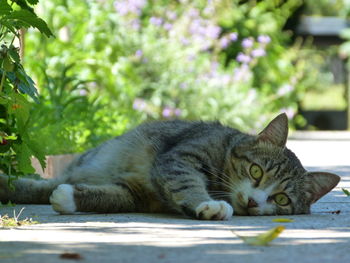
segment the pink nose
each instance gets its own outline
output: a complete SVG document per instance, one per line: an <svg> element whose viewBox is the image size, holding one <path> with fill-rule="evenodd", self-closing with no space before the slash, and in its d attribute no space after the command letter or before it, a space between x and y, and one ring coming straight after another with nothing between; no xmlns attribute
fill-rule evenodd
<svg viewBox="0 0 350 263"><path fill-rule="evenodd" d="M258 205L256 201L254 199L250 198L249 197L247 207L250 208L258 207Z"/></svg>

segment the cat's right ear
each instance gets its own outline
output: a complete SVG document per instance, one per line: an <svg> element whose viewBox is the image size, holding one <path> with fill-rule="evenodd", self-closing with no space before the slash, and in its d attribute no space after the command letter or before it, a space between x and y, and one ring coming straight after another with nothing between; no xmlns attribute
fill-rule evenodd
<svg viewBox="0 0 350 263"><path fill-rule="evenodd" d="M269 142L277 146L284 147L285 147L288 135L288 119L286 114L284 113L283 113L279 115L269 123L263 131L259 133L258 138L260 140Z"/></svg>

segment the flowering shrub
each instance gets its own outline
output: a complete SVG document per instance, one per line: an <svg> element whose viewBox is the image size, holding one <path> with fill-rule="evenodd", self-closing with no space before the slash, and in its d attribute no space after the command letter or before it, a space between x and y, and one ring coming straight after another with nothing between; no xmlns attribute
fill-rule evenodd
<svg viewBox="0 0 350 263"><path fill-rule="evenodd" d="M30 117L30 106L29 97L36 102L38 102L36 89L33 81L27 74L21 62L19 48L14 41L20 41L20 30L27 28L32 27L49 37L53 35L44 21L37 17L31 6L39 1L14 1L0 0L0 171L10 175L15 175L17 176L35 172L30 160L32 155L36 156L44 168L45 164L44 157L35 137L31 137L28 132L28 124Z"/></svg>
<svg viewBox="0 0 350 263"><path fill-rule="evenodd" d="M27 53L36 55L36 59L27 61L28 65L37 76L39 85L45 90L45 84L37 70L38 59L45 59L48 73L57 71L56 64L76 63L72 70L78 78L93 80L93 85L87 84L88 96L96 96L108 106L108 111L124 117L125 126L116 128L116 119L111 118L96 125L90 133L105 134L114 130L118 133L147 119L174 118L217 120L236 127L251 130L261 126L275 113L282 110L288 112L290 119L295 115L298 101L297 95L303 88L301 83L302 77L303 63L297 59L297 48L287 48L283 45L289 38L287 34L281 33L284 24L295 8L300 5L301 0L274 1L203 0L187 1L105 0L77 1L52 0L41 3L42 16L46 17L51 28L58 32L58 39L46 41L40 36L35 37L31 33L27 39ZM89 140L86 136L81 146Z"/></svg>

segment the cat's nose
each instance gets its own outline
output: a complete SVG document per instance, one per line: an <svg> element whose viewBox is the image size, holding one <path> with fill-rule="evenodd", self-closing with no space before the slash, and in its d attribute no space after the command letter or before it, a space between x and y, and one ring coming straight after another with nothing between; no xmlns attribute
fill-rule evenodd
<svg viewBox="0 0 350 263"><path fill-rule="evenodd" d="M258 205L256 201L252 198L249 198L248 201L247 207L250 208L258 207Z"/></svg>

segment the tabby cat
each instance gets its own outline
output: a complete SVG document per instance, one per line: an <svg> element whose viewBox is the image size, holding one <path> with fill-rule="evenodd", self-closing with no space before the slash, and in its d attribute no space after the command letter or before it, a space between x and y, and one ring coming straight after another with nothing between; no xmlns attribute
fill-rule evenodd
<svg viewBox="0 0 350 263"><path fill-rule="evenodd" d="M62 214L70 214L77 212L113 213L118 212L178 212L196 219L219 220L227 220L233 215L285 215L310 213L310 206L337 185L340 179L337 175L323 172L307 172L293 153L285 147L288 131L288 119L284 113L276 117L258 136L246 134L215 122L190 122L177 120L146 123L123 135L115 138L79 156L67 167L62 175L54 179L46 180L19 179L14 182L15 190L11 190L7 185L8 176L0 175L0 202L10 201L17 203L46 204L50 202L54 210Z"/></svg>

